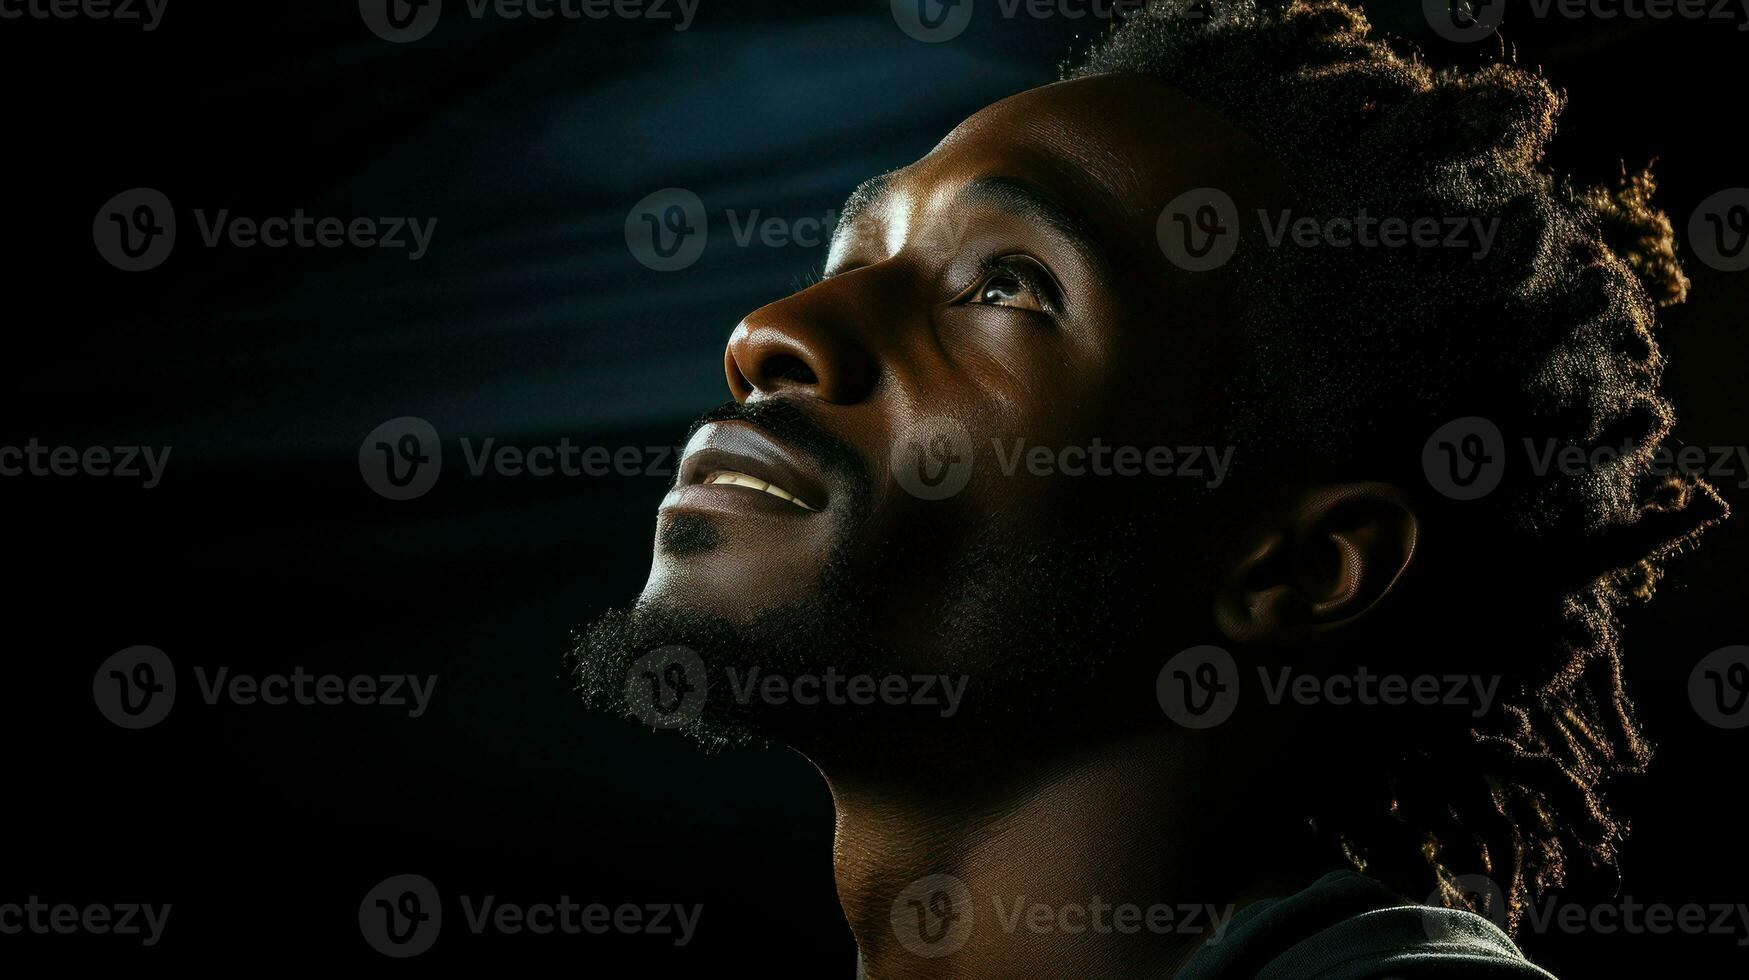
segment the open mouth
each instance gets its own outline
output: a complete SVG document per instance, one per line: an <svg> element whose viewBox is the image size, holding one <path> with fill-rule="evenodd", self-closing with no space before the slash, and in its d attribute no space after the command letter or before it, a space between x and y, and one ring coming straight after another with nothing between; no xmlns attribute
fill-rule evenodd
<svg viewBox="0 0 1749 980"><path fill-rule="evenodd" d="M663 507L710 503L718 505L760 507L763 503L781 513L810 513L822 511L827 503L823 480L809 460L751 426L740 422L712 422L696 431L683 451L678 482Z"/></svg>
<svg viewBox="0 0 1749 980"><path fill-rule="evenodd" d="M701 483L708 486L722 485L745 486L777 497L811 512L819 510L782 487L749 474L727 469L721 469L710 472Z"/></svg>

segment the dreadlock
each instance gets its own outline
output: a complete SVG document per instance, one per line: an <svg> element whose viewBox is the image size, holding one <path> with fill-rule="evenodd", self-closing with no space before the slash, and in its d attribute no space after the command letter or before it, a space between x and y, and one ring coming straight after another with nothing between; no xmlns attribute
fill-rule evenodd
<svg viewBox="0 0 1749 980"><path fill-rule="evenodd" d="M1297 207L1339 214L1468 215L1499 222L1496 244L1482 257L1447 249L1274 249L1254 259L1240 325L1248 362L1230 408L1235 444L1260 449L1278 466L1384 466L1420 482L1420 448L1442 421L1479 415L1498 425L1508 444L1627 448L1610 461L1575 473L1515 465L1487 498L1463 503L1423 492L1428 551L1442 552L1452 572L1422 574L1419 605L1399 612L1398 625L1420 623L1432 653L1492 668L1504 681L1495 711L1439 732L1357 740L1389 745L1362 774L1311 801L1307 822L1354 865L1409 894L1480 909L1462 878L1479 872L1502 886L1510 926L1533 895L1562 883L1572 867L1613 870L1626 827L1608 808L1601 789L1610 777L1644 770L1651 752L1623 684L1619 613L1631 599L1650 597L1662 560L1727 513L1716 491L1696 477L1654 472L1651 455L1669 437L1674 413L1658 390L1664 361L1653 336L1657 307L1681 301L1687 291L1667 218L1652 205L1650 172L1624 173L1620 187L1579 189L1550 173L1542 159L1565 99L1538 73L1502 62L1463 72L1430 69L1412 49L1376 34L1362 13L1340 2L1206 4L1159 0L1114 27L1066 77L1122 72L1152 75L1216 109L1273 152L1296 178Z"/></svg>

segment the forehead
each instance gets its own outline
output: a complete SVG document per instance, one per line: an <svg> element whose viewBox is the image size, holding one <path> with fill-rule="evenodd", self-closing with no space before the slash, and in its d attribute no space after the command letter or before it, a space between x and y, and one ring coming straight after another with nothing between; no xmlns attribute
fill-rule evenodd
<svg viewBox="0 0 1749 980"><path fill-rule="evenodd" d="M959 191L984 177L1005 177L1031 184L1082 213L1090 225L1112 231L1151 230L1161 208L1179 194L1194 187L1215 186L1233 193L1260 182L1281 183L1280 169L1268 152L1212 109L1159 80L1143 75L1114 74L1086 77L1035 88L996 102L965 120L920 161L863 185L845 207L844 224L876 222L888 228L912 223L930 211L950 207Z"/></svg>

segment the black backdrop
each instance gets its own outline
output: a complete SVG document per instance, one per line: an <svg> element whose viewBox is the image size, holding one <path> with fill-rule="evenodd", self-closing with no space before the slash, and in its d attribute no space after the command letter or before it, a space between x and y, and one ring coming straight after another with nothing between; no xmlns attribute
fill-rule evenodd
<svg viewBox="0 0 1749 980"><path fill-rule="evenodd" d="M737 247L720 214L824 217L861 178L916 158L960 118L999 95L1048 80L1093 20L1004 16L997 0L980 0L971 27L950 43L924 45L900 32L886 2L705 0L687 31L659 21L470 18L457 0L423 41L389 44L367 30L354 1L209 5L171 0L157 29L93 19L4 19L7 318L0 444L172 446L161 486L118 478L1 477L10 629L0 716L6 754L0 901L173 903L164 941L148 950L120 937L0 935L0 964L51 959L421 969L441 962L549 963L671 977L777 959L786 975L851 976L855 954L831 889L829 799L809 765L789 752L698 754L679 739L579 710L556 675L567 631L640 586L664 476L553 478L469 475L458 440L643 447L673 442L688 419L722 399L720 343L740 315L788 289L822 257L819 247ZM1738 136L1746 36L1726 21L1514 18L1505 34L1573 95L1555 166L1591 179L1659 156L1664 203L1680 223L1713 191L1748 183ZM1737 596L1747 534L1737 520L1680 565L1659 606L1639 618L1633 683L1663 751L1653 774L1621 792L1638 831L1624 858L1629 895L1670 904L1749 901L1738 798L1749 731L1723 731L1700 720L1686 698L1688 672L1705 652L1744 640ZM443 891L521 901L704 903L699 935L682 949L651 936L474 936L448 923L433 954L398 964L371 951L356 925L360 898L388 874L425 874ZM1739 318L1749 279L1691 263L1695 298L1664 317L1683 437L1698 445L1744 443ZM437 676L431 708L416 720L394 707L205 705L191 668ZM193 210L243 215L417 216L439 220L429 251L203 248ZM1733 935L1544 935L1525 944L1563 977L1749 963L1742 926ZM689 187L716 215L709 249L685 274L657 273L636 262L623 239L627 211L651 190ZM180 215L177 250L149 273L112 269L93 246L92 218L113 195L137 186L162 190ZM176 709L144 732L115 727L93 705L92 676L106 656L141 643L164 649L179 670ZM363 435L396 416L425 417L443 437L445 475L418 500L385 500L359 477ZM1413 3L1369 5L1380 22L1423 43L1433 61L1472 62L1499 45L1442 42Z"/></svg>

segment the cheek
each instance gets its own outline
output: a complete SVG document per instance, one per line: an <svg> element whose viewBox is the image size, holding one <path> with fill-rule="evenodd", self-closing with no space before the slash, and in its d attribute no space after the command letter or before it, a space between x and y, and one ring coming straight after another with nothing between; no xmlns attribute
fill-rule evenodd
<svg viewBox="0 0 1749 980"><path fill-rule="evenodd" d="M941 346L954 375L950 383L963 389L968 424L977 419L992 427L1008 419L1048 414L1051 400L1077 365L1086 362L1061 329L1037 315L987 306L962 306L941 313L937 327ZM940 390L918 392L919 403L931 406L941 401Z"/></svg>

